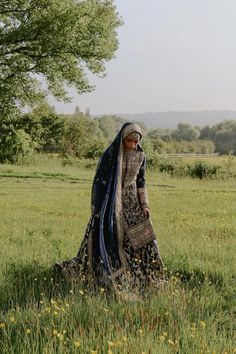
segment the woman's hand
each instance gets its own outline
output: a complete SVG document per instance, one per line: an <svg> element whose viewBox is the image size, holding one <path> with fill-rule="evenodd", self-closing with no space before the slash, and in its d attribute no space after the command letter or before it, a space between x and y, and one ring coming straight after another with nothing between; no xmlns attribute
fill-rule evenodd
<svg viewBox="0 0 236 354"><path fill-rule="evenodd" d="M144 209L143 207L143 211L146 218L147 216L147 219L150 215L150 211L149 208L145 207Z"/></svg>

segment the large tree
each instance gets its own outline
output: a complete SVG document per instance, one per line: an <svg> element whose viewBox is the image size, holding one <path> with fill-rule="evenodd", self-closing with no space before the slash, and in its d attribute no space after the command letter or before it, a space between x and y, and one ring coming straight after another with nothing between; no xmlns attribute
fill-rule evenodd
<svg viewBox="0 0 236 354"><path fill-rule="evenodd" d="M67 86L74 86L79 93L91 91L92 87L87 78L87 73L100 74L104 73L106 61L112 59L118 46L116 29L121 23L112 0L1 0L0 5L0 117L5 117L16 109L34 103L49 92L59 99L67 99Z"/></svg>

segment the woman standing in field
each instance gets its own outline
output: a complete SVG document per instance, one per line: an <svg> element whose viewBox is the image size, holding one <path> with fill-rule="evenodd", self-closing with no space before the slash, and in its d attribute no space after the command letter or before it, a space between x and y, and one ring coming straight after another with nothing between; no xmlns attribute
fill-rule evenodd
<svg viewBox="0 0 236 354"><path fill-rule="evenodd" d="M149 217L150 214L145 182L146 157L139 143L142 137L141 129L137 124L125 123L113 142L103 154L98 164L92 187L92 214L83 240L79 250L77 256L68 261L60 262L55 265L64 273L68 273L85 281L92 280L92 283L102 287L119 289L140 290L152 285L156 287L160 284L163 271L163 264L160 257L156 239Z"/></svg>

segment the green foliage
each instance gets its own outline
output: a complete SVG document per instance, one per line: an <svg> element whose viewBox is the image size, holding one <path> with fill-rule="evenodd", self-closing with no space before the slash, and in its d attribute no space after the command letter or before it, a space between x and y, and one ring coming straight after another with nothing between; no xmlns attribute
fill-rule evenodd
<svg viewBox="0 0 236 354"><path fill-rule="evenodd" d="M13 163L25 163L33 153L34 149L34 144L31 139L30 135L25 132L24 130L20 129L16 130L11 127L8 128L8 133L0 138L0 164L7 161Z"/></svg>
<svg viewBox="0 0 236 354"><path fill-rule="evenodd" d="M82 1L70 0L13 0L5 0L0 3L0 94L1 101L0 116L10 115L17 107L35 103L44 96L44 92L38 81L39 74L44 78L48 89L56 98L67 99L66 85L74 86L79 93L91 91L92 87L88 81L86 72L90 71L94 74L102 74L105 69L105 63L113 57L118 45L116 30L121 23L112 0L86 0Z"/></svg>
<svg viewBox="0 0 236 354"><path fill-rule="evenodd" d="M192 165L193 166L189 165L189 170L188 174L192 177L201 179L206 178L216 178L221 169L221 167L217 165L210 165L204 161L197 161Z"/></svg>
<svg viewBox="0 0 236 354"><path fill-rule="evenodd" d="M197 160L191 163L187 162L183 159L178 157L164 156L160 156L154 153L147 161L147 166L150 171L158 171L169 174L173 177L189 177L201 179L223 178L232 177L232 172L229 167L225 168L222 166L206 162L206 161Z"/></svg>
<svg viewBox="0 0 236 354"><path fill-rule="evenodd" d="M105 138L110 142L112 141L121 128L125 121L125 120L121 118L116 116L112 116L106 115L107 116L103 116L95 118L95 121L97 121L100 129L103 133Z"/></svg>
<svg viewBox="0 0 236 354"><path fill-rule="evenodd" d="M98 122L87 116L77 114L73 116L68 116L66 120L66 127L63 140L63 148L64 154L71 154L79 158L84 158L87 154L91 157L91 155L96 156L96 152L95 151L97 146L99 150L97 156L99 156L101 148L103 145L103 135L97 123Z"/></svg>
<svg viewBox="0 0 236 354"><path fill-rule="evenodd" d="M198 138L199 133L197 129L192 127L190 124L186 123L179 123L177 129L172 132L172 138L179 141L190 141L194 140Z"/></svg>
<svg viewBox="0 0 236 354"><path fill-rule="evenodd" d="M102 154L105 150L107 146L107 142L105 140L101 140L101 139L99 140L95 140L93 141L89 144L87 146L84 153L84 158L91 159L98 159Z"/></svg>

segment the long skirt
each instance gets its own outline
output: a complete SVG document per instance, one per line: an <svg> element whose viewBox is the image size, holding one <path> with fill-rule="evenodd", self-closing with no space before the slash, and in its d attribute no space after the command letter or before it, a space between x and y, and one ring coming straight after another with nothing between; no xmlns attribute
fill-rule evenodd
<svg viewBox="0 0 236 354"><path fill-rule="evenodd" d="M125 271L120 274L113 285L118 287L118 289L135 290L143 290L150 286L158 288L164 281L163 274L163 264L159 252L157 241L155 240L147 244L143 247L137 250L134 250L131 245L127 236L127 230L134 225L146 220L138 200L136 191L131 188L127 188L122 192L123 222L124 235L123 240L123 251L126 261ZM76 279L82 281L85 285L89 283L97 284L99 286L104 286L104 279L97 279L100 277L93 272L93 267L91 254L92 242L91 236L94 223L94 217L91 217L89 222L82 242L78 252L77 256L69 260L61 262L56 264L65 275L69 275Z"/></svg>

